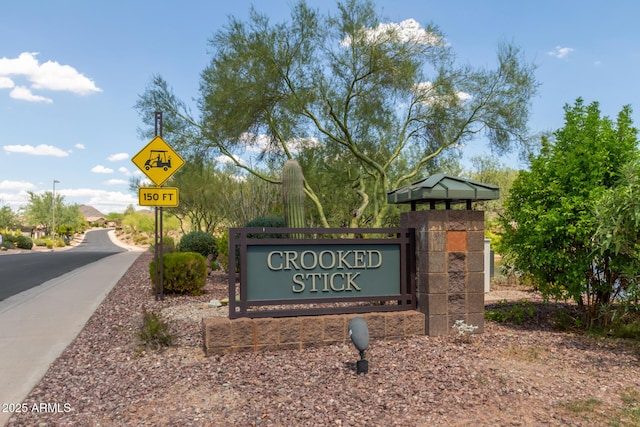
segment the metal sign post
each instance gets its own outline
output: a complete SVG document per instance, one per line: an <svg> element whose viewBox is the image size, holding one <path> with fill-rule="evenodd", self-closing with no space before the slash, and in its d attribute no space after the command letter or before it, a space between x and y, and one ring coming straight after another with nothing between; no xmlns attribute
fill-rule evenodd
<svg viewBox="0 0 640 427"><path fill-rule="evenodd" d="M156 260L155 264L156 268L155 275L156 280L155 293L156 300L164 300L163 283L163 208L155 206L155 256ZM162 137L162 112L155 112L155 135Z"/></svg>
<svg viewBox="0 0 640 427"><path fill-rule="evenodd" d="M155 237L154 241L155 249L155 292L156 300L164 300L163 287L163 207L178 207L178 188L162 187L163 183L169 179L185 162L180 155L171 148L162 138L162 112L155 112L155 137L139 152L131 160L157 187L144 187L139 189L139 205L144 206L155 206Z"/></svg>

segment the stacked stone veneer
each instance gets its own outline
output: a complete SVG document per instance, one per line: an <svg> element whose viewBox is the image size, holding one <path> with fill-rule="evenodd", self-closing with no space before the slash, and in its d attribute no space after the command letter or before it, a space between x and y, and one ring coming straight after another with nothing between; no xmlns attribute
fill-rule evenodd
<svg viewBox="0 0 640 427"><path fill-rule="evenodd" d="M432 336L448 335L455 332L452 327L456 320L463 320L466 324L477 326L475 333L483 333L484 327L484 212L467 210L425 210L408 212L401 215L401 227L415 228L416 248L416 285L418 310L425 314L425 330L427 335Z"/></svg>
<svg viewBox="0 0 640 427"><path fill-rule="evenodd" d="M350 320L355 317L363 317L367 323L371 339L397 339L409 336L425 334L425 314L415 311L393 312L340 315L308 316L281 318L261 318L257 319L241 318L232 320L224 317L203 318L204 348L206 356L244 351L262 351L292 349L301 349L328 345L350 343L348 328Z"/></svg>

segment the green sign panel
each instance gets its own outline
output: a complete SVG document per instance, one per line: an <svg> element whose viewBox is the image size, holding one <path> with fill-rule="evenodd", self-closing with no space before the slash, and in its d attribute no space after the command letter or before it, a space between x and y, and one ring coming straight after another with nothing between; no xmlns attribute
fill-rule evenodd
<svg viewBox="0 0 640 427"><path fill-rule="evenodd" d="M395 295L400 293L400 244L325 245L314 244L310 245L247 245L247 301L274 300L285 300L325 298L361 297Z"/></svg>

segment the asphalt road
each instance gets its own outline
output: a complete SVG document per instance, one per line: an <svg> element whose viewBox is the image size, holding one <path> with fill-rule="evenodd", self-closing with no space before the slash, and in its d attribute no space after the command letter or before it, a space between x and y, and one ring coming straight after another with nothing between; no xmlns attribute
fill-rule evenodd
<svg viewBox="0 0 640 427"><path fill-rule="evenodd" d="M39 252L15 254L6 254L0 255L0 301L41 284L51 279L62 275L78 268L114 254L125 251L124 249L112 243L108 235L109 229L103 230L94 230L87 232L85 238L82 243L73 248L61 251L51 252Z"/></svg>

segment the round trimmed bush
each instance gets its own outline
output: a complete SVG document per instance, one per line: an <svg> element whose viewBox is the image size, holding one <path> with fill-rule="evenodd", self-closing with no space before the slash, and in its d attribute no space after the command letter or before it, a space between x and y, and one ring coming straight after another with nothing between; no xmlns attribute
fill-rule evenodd
<svg viewBox="0 0 640 427"><path fill-rule="evenodd" d="M20 235L16 237L16 247L20 249L25 249L29 250L32 249L33 245L33 241L30 237L22 235Z"/></svg>
<svg viewBox="0 0 640 427"><path fill-rule="evenodd" d="M286 227L286 223L284 217L270 216L263 217L258 217L252 220L245 224L245 228L256 227L271 227L282 228ZM281 238L286 237L285 234L279 233L262 233L258 234L248 234L247 237L254 238Z"/></svg>
<svg viewBox="0 0 640 427"><path fill-rule="evenodd" d="M205 257L198 253L192 252L174 252L172 253L164 254L162 258L163 264L163 284L164 292L176 294L203 295L206 282L207 269ZM149 265L149 272L152 283L156 284L155 270L156 264L154 259Z"/></svg>
<svg viewBox="0 0 640 427"><path fill-rule="evenodd" d="M186 234L182 237L178 246L179 252L195 252L204 256L205 258L212 254L212 259L216 259L218 252L215 238L212 234L202 231L193 231Z"/></svg>

